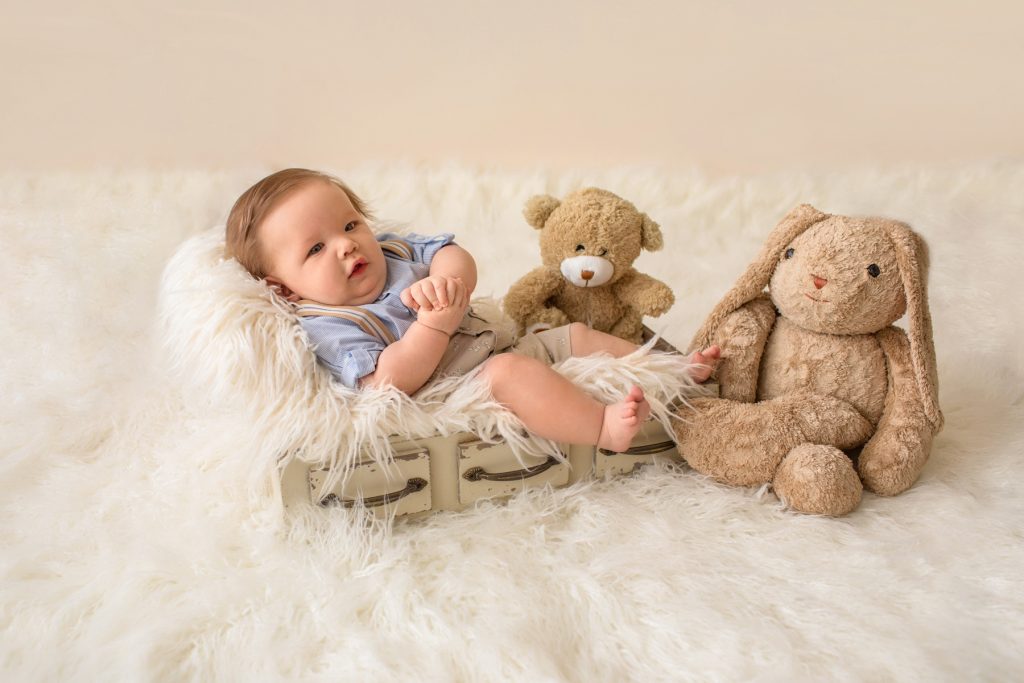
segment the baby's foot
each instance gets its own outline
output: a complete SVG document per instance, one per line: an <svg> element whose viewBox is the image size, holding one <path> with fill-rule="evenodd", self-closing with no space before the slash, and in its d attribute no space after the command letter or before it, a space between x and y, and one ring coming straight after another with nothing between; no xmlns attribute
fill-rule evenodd
<svg viewBox="0 0 1024 683"><path fill-rule="evenodd" d="M690 359L691 363L698 367L692 367L689 371L691 376L694 381L700 383L705 382L711 375L720 357L721 352L720 347L715 344L702 351L697 351L693 353Z"/></svg>
<svg viewBox="0 0 1024 683"><path fill-rule="evenodd" d="M651 413L649 403L645 400L643 392L639 387L633 386L623 401L605 407L604 418L597 446L616 452L622 452L628 448L641 425Z"/></svg>

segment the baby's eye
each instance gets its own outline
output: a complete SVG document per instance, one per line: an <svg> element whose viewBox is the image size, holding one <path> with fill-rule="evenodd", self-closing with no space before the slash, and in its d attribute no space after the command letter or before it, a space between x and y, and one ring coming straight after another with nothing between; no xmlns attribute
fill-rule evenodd
<svg viewBox="0 0 1024 683"><path fill-rule="evenodd" d="M346 224L345 229L346 232L349 232L357 228L357 222L353 221Z"/></svg>
<svg viewBox="0 0 1024 683"><path fill-rule="evenodd" d="M318 243L309 250L308 257L314 255L323 249L323 243Z"/></svg>
<svg viewBox="0 0 1024 683"><path fill-rule="evenodd" d="M875 264L870 264L867 268L868 274L873 278L877 277L880 273L880 268Z"/></svg>
<svg viewBox="0 0 1024 683"><path fill-rule="evenodd" d="M784 257L785 259L789 259L794 255L795 251L793 248L789 248L784 252Z"/></svg>

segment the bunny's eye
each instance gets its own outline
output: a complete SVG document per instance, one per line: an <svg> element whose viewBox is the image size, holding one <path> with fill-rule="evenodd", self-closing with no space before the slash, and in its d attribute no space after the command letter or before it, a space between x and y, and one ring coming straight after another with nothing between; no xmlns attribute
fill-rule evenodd
<svg viewBox="0 0 1024 683"><path fill-rule="evenodd" d="M874 278L878 276L881 272L879 267L875 264L870 264L867 269L869 275Z"/></svg>
<svg viewBox="0 0 1024 683"><path fill-rule="evenodd" d="M784 257L785 259L789 259L793 256L795 252L793 248L789 248L784 252Z"/></svg>
<svg viewBox="0 0 1024 683"><path fill-rule="evenodd" d="M577 244L575 250L577 252L581 252L585 250L585 246L581 244Z"/></svg>

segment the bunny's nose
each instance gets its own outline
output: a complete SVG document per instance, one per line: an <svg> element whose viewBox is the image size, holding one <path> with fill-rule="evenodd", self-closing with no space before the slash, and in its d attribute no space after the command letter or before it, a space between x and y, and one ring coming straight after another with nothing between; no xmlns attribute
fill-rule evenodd
<svg viewBox="0 0 1024 683"><path fill-rule="evenodd" d="M589 270L585 270L581 272L581 277L583 280L588 281L593 278L595 273Z"/></svg>
<svg viewBox="0 0 1024 683"><path fill-rule="evenodd" d="M820 290L822 288L827 284L828 280L827 280L816 275L812 275L815 287Z"/></svg>

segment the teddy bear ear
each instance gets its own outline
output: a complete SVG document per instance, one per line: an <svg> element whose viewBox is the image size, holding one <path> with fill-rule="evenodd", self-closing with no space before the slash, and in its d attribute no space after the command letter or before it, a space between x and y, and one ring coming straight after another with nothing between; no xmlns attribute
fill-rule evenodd
<svg viewBox="0 0 1024 683"><path fill-rule="evenodd" d="M542 229L553 211L561 204L560 200L552 196L544 194L535 196L529 199L524 207L523 214L529 224L536 229Z"/></svg>
<svg viewBox="0 0 1024 683"><path fill-rule="evenodd" d="M642 212L641 247L649 251L655 251L660 250L663 246L663 237L660 230L660 226L644 213Z"/></svg>
<svg viewBox="0 0 1024 683"><path fill-rule="evenodd" d="M801 204L789 211L770 233L760 253L714 308L694 337L690 349L704 349L710 344L718 328L728 315L761 294L768 285L775 268L786 245L813 225L828 218L828 214L822 213L809 204Z"/></svg>

